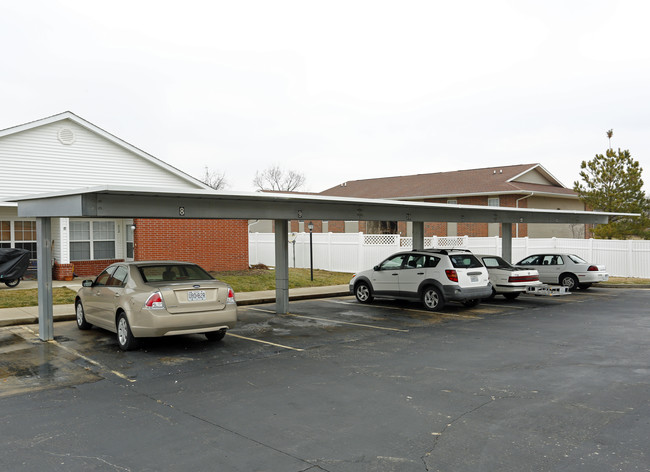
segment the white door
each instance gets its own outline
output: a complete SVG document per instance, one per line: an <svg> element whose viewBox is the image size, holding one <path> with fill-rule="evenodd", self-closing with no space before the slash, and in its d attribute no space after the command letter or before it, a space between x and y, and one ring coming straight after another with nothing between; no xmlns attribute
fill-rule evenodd
<svg viewBox="0 0 650 472"><path fill-rule="evenodd" d="M134 229L135 227L132 222L127 222L125 225L125 232L124 230L125 238L125 261L134 261Z"/></svg>

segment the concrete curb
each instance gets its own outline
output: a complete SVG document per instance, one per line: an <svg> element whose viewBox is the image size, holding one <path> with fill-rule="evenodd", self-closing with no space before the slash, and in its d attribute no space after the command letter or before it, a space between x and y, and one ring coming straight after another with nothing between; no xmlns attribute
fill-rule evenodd
<svg viewBox="0 0 650 472"><path fill-rule="evenodd" d="M624 288L633 289L646 289L650 288L650 284L614 284L598 283L597 287L604 288L609 288L626 289Z"/></svg>
<svg viewBox="0 0 650 472"><path fill-rule="evenodd" d="M335 286L331 286L307 288L298 288L289 290L289 300L293 301L350 295L349 289L347 285L339 285ZM0 309L0 327L38 323L38 306L33 306L29 307L7 308ZM242 306L269 303L273 303L276 301L275 290L252 292L241 292L236 294L236 298L238 306ZM66 304L64 305L54 305L54 322L76 320L75 308L73 304Z"/></svg>

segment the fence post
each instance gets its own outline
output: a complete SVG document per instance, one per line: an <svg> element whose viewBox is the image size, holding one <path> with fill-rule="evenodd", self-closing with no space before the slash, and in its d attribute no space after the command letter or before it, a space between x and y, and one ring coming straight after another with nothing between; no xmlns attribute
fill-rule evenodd
<svg viewBox="0 0 650 472"><path fill-rule="evenodd" d="M364 233L359 231L358 236L359 234L358 245L358 257L356 273L362 270L364 270L365 254L364 255L365 250L364 245Z"/></svg>
<svg viewBox="0 0 650 472"><path fill-rule="evenodd" d="M332 271L332 233L328 231L328 238L327 242L328 246L328 270Z"/></svg>
<svg viewBox="0 0 650 472"><path fill-rule="evenodd" d="M627 251L628 255L626 259L627 259L627 266L625 272L628 276L633 277L639 276L635 273L633 273L632 269L634 266L634 256L633 247L632 245L633 241L628 239L627 244Z"/></svg>

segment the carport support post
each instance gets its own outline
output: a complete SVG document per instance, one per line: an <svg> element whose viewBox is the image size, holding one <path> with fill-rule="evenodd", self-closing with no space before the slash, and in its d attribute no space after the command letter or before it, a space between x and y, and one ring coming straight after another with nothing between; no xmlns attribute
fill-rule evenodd
<svg viewBox="0 0 650 472"><path fill-rule="evenodd" d="M51 237L51 218L38 217L36 222L37 236L37 267L38 289L38 308L39 330L39 338L43 341L48 341L53 340L53 306L52 283L52 269L51 262L52 258Z"/></svg>
<svg viewBox="0 0 650 472"><path fill-rule="evenodd" d="M288 220L275 220L275 261L276 283L276 314L287 314L289 310L288 257Z"/></svg>
<svg viewBox="0 0 650 472"><path fill-rule="evenodd" d="M424 250L424 222L420 221L412 221L412 250Z"/></svg>
<svg viewBox="0 0 650 472"><path fill-rule="evenodd" d="M512 224L508 222L508 223L501 223L502 233L502 257L508 262L512 263Z"/></svg>

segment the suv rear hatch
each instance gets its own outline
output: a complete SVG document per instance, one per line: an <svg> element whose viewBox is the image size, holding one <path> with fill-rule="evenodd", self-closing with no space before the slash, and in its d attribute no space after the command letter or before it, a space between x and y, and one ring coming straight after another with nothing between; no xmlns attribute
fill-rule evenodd
<svg viewBox="0 0 650 472"><path fill-rule="evenodd" d="M489 278L487 270L473 254L465 253L460 254L450 254L449 257L452 264L457 274L459 287L483 287L488 284Z"/></svg>

